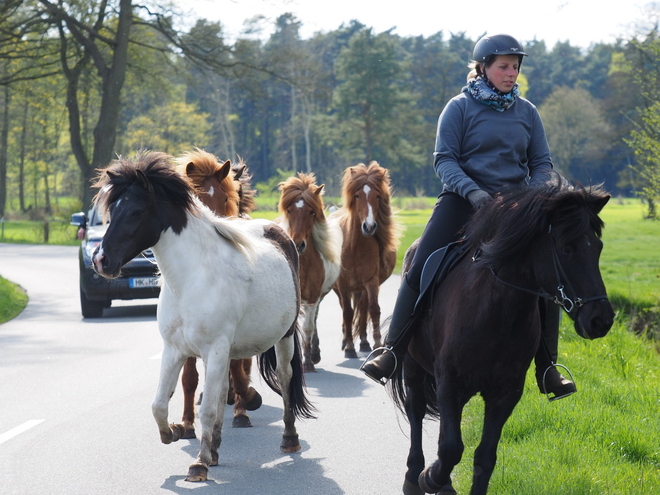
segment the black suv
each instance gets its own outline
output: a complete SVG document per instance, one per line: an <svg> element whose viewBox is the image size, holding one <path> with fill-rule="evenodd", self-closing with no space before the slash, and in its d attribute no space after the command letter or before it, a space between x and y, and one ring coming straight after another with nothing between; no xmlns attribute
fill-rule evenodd
<svg viewBox="0 0 660 495"><path fill-rule="evenodd" d="M83 212L73 214L70 224L79 227L79 236L82 240L79 252L80 282L80 299L83 318L97 318L103 316L103 309L109 307L113 299L129 300L134 299L155 298L159 296L160 288L158 275L159 271L151 250L144 251L124 266L119 277L115 279L107 279L101 276L94 271L91 258L93 251L100 242L109 224L103 224L102 219L96 209L92 208L86 216Z"/></svg>

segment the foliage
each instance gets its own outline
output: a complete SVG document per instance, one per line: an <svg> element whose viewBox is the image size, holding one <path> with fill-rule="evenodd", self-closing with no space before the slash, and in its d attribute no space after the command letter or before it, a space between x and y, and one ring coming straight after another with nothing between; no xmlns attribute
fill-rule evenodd
<svg viewBox="0 0 660 495"><path fill-rule="evenodd" d="M0 276L0 324L12 319L18 315L24 309L27 304L28 298L26 293L17 285L7 280Z"/></svg>

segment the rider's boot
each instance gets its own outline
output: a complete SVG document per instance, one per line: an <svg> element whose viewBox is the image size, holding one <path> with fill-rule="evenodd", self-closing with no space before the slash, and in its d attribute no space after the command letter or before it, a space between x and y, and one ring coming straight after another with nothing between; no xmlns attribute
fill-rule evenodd
<svg viewBox="0 0 660 495"><path fill-rule="evenodd" d="M542 301L541 312L541 341L535 357L536 375L537 382L540 392L547 395L551 400L555 400L563 398L576 392L577 390L575 384L560 373L557 368L556 363L558 355L559 324L560 314L560 309L549 301Z"/></svg>
<svg viewBox="0 0 660 495"><path fill-rule="evenodd" d="M383 385L394 373L405 354L411 335L409 324L419 295L418 291L410 287L404 275L398 294L384 347L374 350L360 368L368 377ZM371 357L378 353L377 357Z"/></svg>

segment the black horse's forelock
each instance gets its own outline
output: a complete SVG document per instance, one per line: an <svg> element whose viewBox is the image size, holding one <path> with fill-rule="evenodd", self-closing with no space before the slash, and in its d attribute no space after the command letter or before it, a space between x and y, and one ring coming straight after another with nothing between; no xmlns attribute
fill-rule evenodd
<svg viewBox="0 0 660 495"><path fill-rule="evenodd" d="M174 169L173 160L171 156L161 152L143 152L138 153L134 159L119 157L104 168L99 169L97 181L92 185L99 190L94 200L99 205L99 210L105 214L110 206L129 190L139 198L146 200L155 199L163 204L163 208L170 209L170 217L177 220L173 222L172 228L178 233L186 225L186 213L193 209L194 191L191 183Z"/></svg>
<svg viewBox="0 0 660 495"><path fill-rule="evenodd" d="M559 244L571 242L590 230L600 238L604 224L598 215L599 210L594 207L594 202L609 197L599 186L588 187L575 187L562 180L548 182L540 187L530 187L496 196L491 204L477 212L465 228L464 233L471 248L480 250L480 260L494 268L498 268L507 261L524 254L533 240L540 234L552 228Z"/></svg>

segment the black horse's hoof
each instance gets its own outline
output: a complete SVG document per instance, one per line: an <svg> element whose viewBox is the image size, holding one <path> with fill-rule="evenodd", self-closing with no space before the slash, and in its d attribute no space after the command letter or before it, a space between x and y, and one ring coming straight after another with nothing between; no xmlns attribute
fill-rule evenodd
<svg viewBox="0 0 660 495"><path fill-rule="evenodd" d="M367 342L361 342L360 345L360 349L359 347L360 352L365 352L367 353L372 351L372 349L369 343Z"/></svg>
<svg viewBox="0 0 660 495"><path fill-rule="evenodd" d="M405 478L402 490L403 495L424 495L425 492L417 485L412 483L406 479Z"/></svg>
<svg viewBox="0 0 660 495"><path fill-rule="evenodd" d="M419 486L423 491L425 493L440 495L457 495L457 492L453 488L451 481L446 484L442 486L439 485L434 482L433 481L430 476L430 468L426 468L420 473L418 481Z"/></svg>

